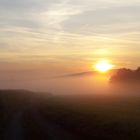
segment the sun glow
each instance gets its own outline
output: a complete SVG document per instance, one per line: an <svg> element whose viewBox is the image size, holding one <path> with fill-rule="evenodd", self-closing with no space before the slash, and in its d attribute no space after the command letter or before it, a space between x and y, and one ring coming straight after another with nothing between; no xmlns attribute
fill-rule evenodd
<svg viewBox="0 0 140 140"><path fill-rule="evenodd" d="M98 64L95 65L95 69L100 72L105 73L112 69L114 66L115 65L113 65L107 60L102 60L96 63Z"/></svg>

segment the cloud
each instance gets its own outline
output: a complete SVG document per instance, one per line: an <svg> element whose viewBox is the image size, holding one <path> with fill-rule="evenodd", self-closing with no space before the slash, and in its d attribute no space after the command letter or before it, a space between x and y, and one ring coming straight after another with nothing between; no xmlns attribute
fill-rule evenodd
<svg viewBox="0 0 140 140"><path fill-rule="evenodd" d="M46 22L49 27L53 27L57 29L62 29L61 24L62 23L67 20L72 16L80 14L84 12L84 11L83 7L79 6L74 6L76 5L69 4L69 1L63 1L60 3L52 4L52 6L50 6L48 10L42 13L41 14L41 15L44 20L45 18L47 22Z"/></svg>
<svg viewBox="0 0 140 140"><path fill-rule="evenodd" d="M140 4L139 0L124 0L120 1L112 0L50 0L11 0L13 1L5 0L0 0L0 56L4 51L5 57L9 56L16 57L23 54L28 56L30 54L48 56L48 54L55 55L59 54L63 56L69 53L77 52L75 57L78 57L81 52L87 55L91 52L95 51L95 49L107 48L112 48L111 51L114 50L118 53L121 49L125 50L124 48L131 51L135 47L137 49L140 43L139 38L139 29L140 20L139 16L140 10ZM92 59L93 55L89 57Z"/></svg>

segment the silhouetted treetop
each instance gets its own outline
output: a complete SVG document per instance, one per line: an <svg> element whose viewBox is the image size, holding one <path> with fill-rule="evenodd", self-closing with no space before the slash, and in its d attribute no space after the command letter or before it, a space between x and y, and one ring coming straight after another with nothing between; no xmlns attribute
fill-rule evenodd
<svg viewBox="0 0 140 140"><path fill-rule="evenodd" d="M119 71L115 72L117 73L113 75L110 80L111 83L140 83L140 67L139 67L135 70L134 70L123 68L117 70Z"/></svg>

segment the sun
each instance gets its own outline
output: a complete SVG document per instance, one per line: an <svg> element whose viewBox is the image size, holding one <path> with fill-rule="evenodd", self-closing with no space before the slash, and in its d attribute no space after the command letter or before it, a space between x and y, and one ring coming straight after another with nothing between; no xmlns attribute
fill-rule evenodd
<svg viewBox="0 0 140 140"><path fill-rule="evenodd" d="M100 72L103 73L105 73L112 69L114 66L115 65L111 64L108 60L102 60L98 62L97 62L95 66L95 69Z"/></svg>

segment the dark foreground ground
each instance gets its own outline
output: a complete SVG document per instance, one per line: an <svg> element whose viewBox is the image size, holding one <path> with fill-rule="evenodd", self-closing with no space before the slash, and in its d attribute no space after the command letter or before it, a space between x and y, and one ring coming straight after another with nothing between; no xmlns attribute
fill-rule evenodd
<svg viewBox="0 0 140 140"><path fill-rule="evenodd" d="M22 90L0 90L0 140L32 140L36 139L43 140L100 140L98 139L105 140L140 140L140 97L112 96L113 95L95 96L72 96L55 97L45 94L48 96L44 96L38 93L34 93Z"/></svg>

